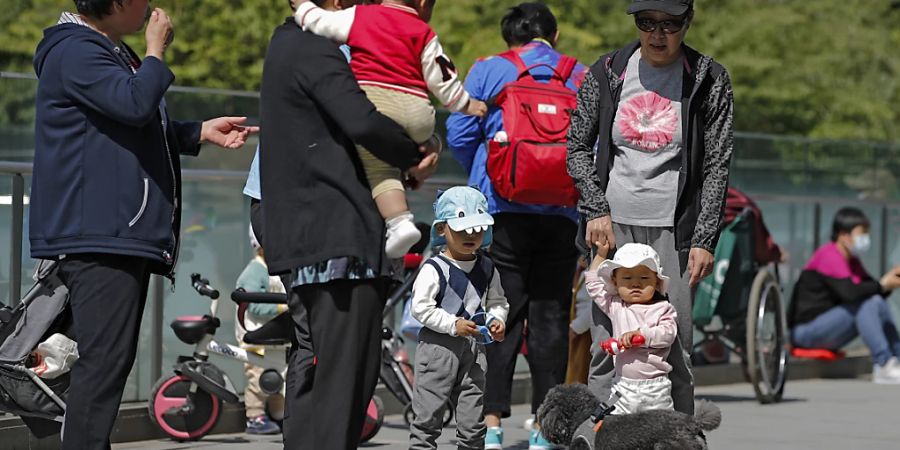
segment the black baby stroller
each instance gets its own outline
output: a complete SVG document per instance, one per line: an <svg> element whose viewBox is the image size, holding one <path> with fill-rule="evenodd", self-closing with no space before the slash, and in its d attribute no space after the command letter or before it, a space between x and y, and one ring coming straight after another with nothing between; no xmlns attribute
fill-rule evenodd
<svg viewBox="0 0 900 450"><path fill-rule="evenodd" d="M56 262L42 261L35 273L36 283L25 295L19 305L0 307L0 410L20 416L35 436L45 437L59 432L66 408L65 400L69 385L69 372L52 379L45 379L38 376L32 368L35 364L32 354L39 344L55 333L71 336L71 313L68 307L68 291L57 275Z"/></svg>

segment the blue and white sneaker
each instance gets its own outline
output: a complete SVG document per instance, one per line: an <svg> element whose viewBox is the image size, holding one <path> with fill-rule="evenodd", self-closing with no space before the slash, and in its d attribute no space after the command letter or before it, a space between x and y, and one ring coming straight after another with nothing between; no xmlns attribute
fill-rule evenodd
<svg viewBox="0 0 900 450"><path fill-rule="evenodd" d="M503 448L502 444L503 440L503 429L500 427L488 427L485 439L485 443L484 450L502 450Z"/></svg>
<svg viewBox="0 0 900 450"><path fill-rule="evenodd" d="M546 440L538 429L532 429L529 439L529 450L538 450L559 449L564 448L553 444Z"/></svg>
<svg viewBox="0 0 900 450"><path fill-rule="evenodd" d="M265 415L261 415L247 420L246 425L246 433L256 435L268 435L281 433L281 430L277 423L271 420Z"/></svg>

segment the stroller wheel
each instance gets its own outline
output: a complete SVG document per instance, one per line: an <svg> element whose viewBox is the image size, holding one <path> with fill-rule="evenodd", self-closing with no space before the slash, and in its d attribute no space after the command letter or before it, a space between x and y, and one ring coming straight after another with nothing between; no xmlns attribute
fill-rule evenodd
<svg viewBox="0 0 900 450"><path fill-rule="evenodd" d="M221 412L221 402L219 398L199 389L194 393L190 393L191 381L184 375L173 375L167 378L161 378L154 387L150 395L149 406L150 417L156 425L171 438L179 441L198 440L210 432L217 422Z"/></svg>
<svg viewBox="0 0 900 450"><path fill-rule="evenodd" d="M375 436L383 425L384 419L384 409L382 401L378 396L373 396L369 403L368 407L366 411L366 416L360 440L360 442L367 442Z"/></svg>

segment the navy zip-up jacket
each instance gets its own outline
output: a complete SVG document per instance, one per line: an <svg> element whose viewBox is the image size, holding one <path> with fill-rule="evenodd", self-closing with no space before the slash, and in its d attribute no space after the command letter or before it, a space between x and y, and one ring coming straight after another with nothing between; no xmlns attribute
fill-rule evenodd
<svg viewBox="0 0 900 450"><path fill-rule="evenodd" d="M127 46L118 47L102 34L82 25L67 23L47 28L34 56L34 68L39 79L36 98L35 152L30 205L30 230L31 257L53 259L61 255L80 253L109 253L142 257L153 260L153 273L170 274L174 268L180 222L180 154L198 155L201 124L197 122L177 122L169 120L163 96L175 77L165 63L154 57L147 57L134 72L121 52L129 52L135 62L139 60Z"/></svg>

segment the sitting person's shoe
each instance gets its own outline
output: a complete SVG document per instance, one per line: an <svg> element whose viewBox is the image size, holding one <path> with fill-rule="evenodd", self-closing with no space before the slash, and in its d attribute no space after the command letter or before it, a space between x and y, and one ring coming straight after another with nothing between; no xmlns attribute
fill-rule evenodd
<svg viewBox="0 0 900 450"><path fill-rule="evenodd" d="M900 361L896 357L892 357L883 365L874 364L873 369L873 382L877 384L900 384Z"/></svg>
<svg viewBox="0 0 900 450"><path fill-rule="evenodd" d="M277 423L271 420L265 415L261 415L247 420L246 425L246 434L263 435L279 434L281 430Z"/></svg>
<svg viewBox="0 0 900 450"><path fill-rule="evenodd" d="M529 439L529 450L538 450L557 449L561 449L562 447L553 444L546 440L538 429L532 429Z"/></svg>
<svg viewBox="0 0 900 450"><path fill-rule="evenodd" d="M489 427L486 434L485 439L485 443L484 450L502 450L503 448L502 444L503 438L503 429L499 427Z"/></svg>

